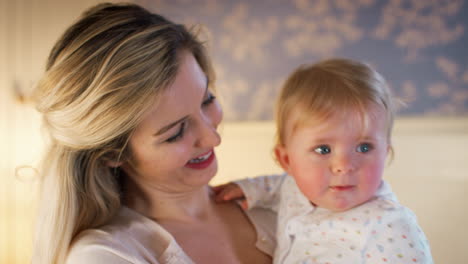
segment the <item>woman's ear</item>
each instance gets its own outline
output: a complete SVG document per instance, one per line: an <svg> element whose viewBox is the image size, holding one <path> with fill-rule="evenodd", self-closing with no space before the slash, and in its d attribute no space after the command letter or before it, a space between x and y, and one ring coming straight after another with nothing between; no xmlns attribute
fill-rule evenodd
<svg viewBox="0 0 468 264"><path fill-rule="evenodd" d="M287 172L289 172L289 167L290 165L289 160L289 156L286 147L283 145L276 145L274 149L275 157L276 159L279 163L282 168Z"/></svg>
<svg viewBox="0 0 468 264"><path fill-rule="evenodd" d="M120 151L114 150L112 150L107 153L107 154L103 156L103 161L105 165L111 168L117 168L123 165L124 161L122 161L122 154Z"/></svg>
<svg viewBox="0 0 468 264"><path fill-rule="evenodd" d="M123 163L122 161L106 160L105 163L105 165L111 168L116 168L120 167Z"/></svg>

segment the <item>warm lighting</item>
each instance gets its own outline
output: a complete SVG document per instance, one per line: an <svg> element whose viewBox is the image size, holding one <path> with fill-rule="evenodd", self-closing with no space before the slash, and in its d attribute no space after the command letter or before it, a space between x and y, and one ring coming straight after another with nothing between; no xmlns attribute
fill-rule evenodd
<svg viewBox="0 0 468 264"><path fill-rule="evenodd" d="M10 102L7 122L2 122L0 129L0 134L7 138L1 147L0 158L3 162L0 168L0 175L2 175L2 179L0 199L0 234L0 263L29 263L31 256L33 227L34 223L35 203L37 199L36 185L38 177L36 168L43 148L43 141L40 132L40 123L38 113L29 105L23 105L16 102Z"/></svg>

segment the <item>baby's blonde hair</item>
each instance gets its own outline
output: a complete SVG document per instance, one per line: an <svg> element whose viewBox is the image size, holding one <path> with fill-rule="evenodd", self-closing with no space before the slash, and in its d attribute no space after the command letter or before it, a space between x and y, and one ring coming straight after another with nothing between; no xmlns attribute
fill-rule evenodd
<svg viewBox="0 0 468 264"><path fill-rule="evenodd" d="M61 37L51 51L44 75L37 87L35 94L36 107L43 117L43 125L49 136L49 146L40 168L41 180L41 199L34 245L33 263L49 264L64 263L71 242L81 231L105 224L115 215L121 204L121 187L116 170L107 166L109 161L125 161L131 157L126 143L143 115L175 78L179 68L181 54L187 52L193 55L206 75L211 85L215 79L209 59L203 46L184 26L176 24L157 14L153 14L141 7L133 4L99 4L86 11Z"/></svg>
<svg viewBox="0 0 468 264"><path fill-rule="evenodd" d="M357 111L361 116L362 121L365 122L369 108L373 105L379 106L385 110L387 117L387 136L390 141L394 118L394 100L391 95L389 87L383 77L371 67L363 63L343 58L335 58L322 61L312 65L304 65L295 70L287 79L282 88L276 106L276 125L277 129L276 144L285 146L287 133L292 132L298 127L311 120L322 122L327 122L327 118L339 114L345 114L350 111Z"/></svg>

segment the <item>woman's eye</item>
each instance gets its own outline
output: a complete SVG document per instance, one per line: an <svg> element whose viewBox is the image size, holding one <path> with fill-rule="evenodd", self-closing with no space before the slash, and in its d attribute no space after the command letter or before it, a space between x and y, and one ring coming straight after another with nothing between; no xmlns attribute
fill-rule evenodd
<svg viewBox="0 0 468 264"><path fill-rule="evenodd" d="M362 153L366 153L372 150L373 148L373 146L371 144L367 143L363 143L359 145L358 146L356 150L358 152Z"/></svg>
<svg viewBox="0 0 468 264"><path fill-rule="evenodd" d="M209 93L206 99L202 102L202 106L205 106L211 104L216 98L213 94Z"/></svg>
<svg viewBox="0 0 468 264"><path fill-rule="evenodd" d="M185 129L185 122L182 122L180 126L180 128L175 135L172 136L166 140L166 142L171 143L176 141L183 137L183 136Z"/></svg>
<svg viewBox="0 0 468 264"><path fill-rule="evenodd" d="M331 153L331 148L329 146L325 145L322 145L317 147L314 149L314 153L315 152L319 154L323 155Z"/></svg>

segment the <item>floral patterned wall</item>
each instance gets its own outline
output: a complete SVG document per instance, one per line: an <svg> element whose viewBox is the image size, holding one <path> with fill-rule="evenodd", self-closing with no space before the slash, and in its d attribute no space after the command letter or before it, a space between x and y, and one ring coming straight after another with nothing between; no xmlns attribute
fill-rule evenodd
<svg viewBox="0 0 468 264"><path fill-rule="evenodd" d="M422 116L426 115L449 116L468 114L468 2L461 0L434 0L430 1L412 0L269 0L259 1L237 0L136 0L136 2L179 23L203 25L218 77L217 85L222 97L225 115L228 120L272 120L274 101L279 88L289 73L300 64L315 62L322 58L340 56L364 61L372 65L386 77L396 95L408 104L399 110L399 116Z"/></svg>

